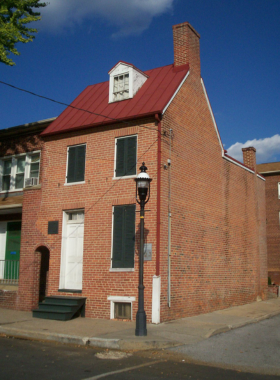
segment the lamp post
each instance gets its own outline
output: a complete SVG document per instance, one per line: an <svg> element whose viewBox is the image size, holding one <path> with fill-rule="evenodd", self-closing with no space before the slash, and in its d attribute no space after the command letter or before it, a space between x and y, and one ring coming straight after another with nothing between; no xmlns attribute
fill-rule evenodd
<svg viewBox="0 0 280 380"><path fill-rule="evenodd" d="M147 336L146 319L146 314L144 308L144 289L143 280L144 258L144 210L145 204L149 201L150 195L150 183L152 180L146 172L147 168L144 162L140 168L141 172L140 172L135 180L136 184L136 200L139 205L140 203L140 246L139 269L139 275L138 298L138 310L136 316L136 323L135 336Z"/></svg>

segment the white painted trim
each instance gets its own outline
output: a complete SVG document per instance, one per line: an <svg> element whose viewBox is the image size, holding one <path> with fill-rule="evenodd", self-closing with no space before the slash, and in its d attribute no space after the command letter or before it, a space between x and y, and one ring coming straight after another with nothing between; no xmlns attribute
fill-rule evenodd
<svg viewBox="0 0 280 380"><path fill-rule="evenodd" d="M204 93L207 103L212 119L215 129L219 143L221 148L222 155L223 157L224 151L223 145L222 143L219 132L218 133L218 128L216 123L212 109L208 96L204 83L202 78L201 77L201 82Z"/></svg>
<svg viewBox="0 0 280 380"><path fill-rule="evenodd" d="M79 182L65 183L64 182L64 186L70 186L82 184L85 184L85 181L81 181Z"/></svg>
<svg viewBox="0 0 280 380"><path fill-rule="evenodd" d="M266 179L264 178L258 174L257 173L257 177L264 181L266 181Z"/></svg>
<svg viewBox="0 0 280 380"><path fill-rule="evenodd" d="M17 208L22 208L22 203L18 204L14 204L10 205L0 206L0 210L10 209Z"/></svg>
<svg viewBox="0 0 280 380"><path fill-rule="evenodd" d="M260 172L259 173L259 174L263 174L263 175L267 174L276 173L280 173L280 170L276 170L274 171L268 171L262 172L264 171Z"/></svg>
<svg viewBox="0 0 280 380"><path fill-rule="evenodd" d="M120 177L113 177L112 180L128 179L132 179L137 178L137 174L135 175L126 176Z"/></svg>
<svg viewBox="0 0 280 380"><path fill-rule="evenodd" d="M131 319L132 321L133 309L133 302L135 301L135 297L131 296L109 296L108 295L107 300L110 301L110 319L114 319L114 314L115 302L131 303Z"/></svg>
<svg viewBox="0 0 280 380"><path fill-rule="evenodd" d="M115 146L114 163L114 167L113 180L116 179L134 178L138 177L137 176L137 167L135 167L135 175L131 175L125 176L116 177L116 166L117 148L117 140L119 139L123 139L131 137L136 137L136 145L137 143L136 150L136 165L137 163L138 143L138 134L131 134L133 135L129 135L117 137L115 139Z"/></svg>
<svg viewBox="0 0 280 380"><path fill-rule="evenodd" d="M60 270L59 289L65 289L65 255L67 240L67 219L68 221L67 211L63 211L62 231L61 251Z"/></svg>
<svg viewBox="0 0 280 380"><path fill-rule="evenodd" d="M109 271L112 272L134 272L134 268L110 268Z"/></svg>
<svg viewBox="0 0 280 380"><path fill-rule="evenodd" d="M152 323L159 324L160 322L160 305L161 285L161 277L159 276L153 276L153 280L152 297Z"/></svg>
<svg viewBox="0 0 280 380"><path fill-rule="evenodd" d="M169 101L163 110L162 115L164 115L165 111L166 111L170 104L173 100L184 83L189 75L190 71L187 72L187 73L180 84L179 85L178 87Z"/></svg>
<svg viewBox="0 0 280 380"><path fill-rule="evenodd" d="M59 289L64 289L66 288L65 283L65 279L66 259L66 252L67 242L68 234L67 236L68 215L69 213L77 211L83 211L85 215L84 208L79 208L81 209L77 209L63 210L62 232L61 250L60 271L59 285ZM83 222L77 222L78 225L86 223L84 218ZM81 289L76 289L79 290L83 290Z"/></svg>

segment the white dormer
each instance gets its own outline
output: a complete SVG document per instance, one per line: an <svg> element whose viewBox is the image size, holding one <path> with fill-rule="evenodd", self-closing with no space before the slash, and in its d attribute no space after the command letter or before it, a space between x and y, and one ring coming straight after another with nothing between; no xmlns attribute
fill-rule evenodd
<svg viewBox="0 0 280 380"><path fill-rule="evenodd" d="M142 86L148 77L145 73L128 63L123 62L119 61L109 72L110 77L109 86L109 103L123 100L127 99L132 98L136 93Z"/></svg>

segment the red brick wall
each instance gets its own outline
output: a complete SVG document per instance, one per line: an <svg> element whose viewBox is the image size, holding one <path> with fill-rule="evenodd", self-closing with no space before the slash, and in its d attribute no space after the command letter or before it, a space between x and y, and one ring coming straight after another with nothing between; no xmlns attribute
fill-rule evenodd
<svg viewBox="0 0 280 380"><path fill-rule="evenodd" d="M278 197L278 182L280 182L280 174L273 175L265 175L266 183L265 193L266 195L267 225L267 238L268 260L268 275L271 279L275 283L280 285L280 221L279 217L280 209L280 201Z"/></svg>
<svg viewBox="0 0 280 380"><path fill-rule="evenodd" d="M18 307L17 303L18 297L18 293L17 291L3 290L0 289L0 306L1 308L12 309L17 309Z"/></svg>
<svg viewBox="0 0 280 380"><path fill-rule="evenodd" d="M165 114L163 120L163 130L169 133L169 128L173 130L171 176L172 247L171 252L171 307L167 307L167 258L168 212L167 208L168 192L168 170L162 170L161 223L161 281L162 285L161 304L161 321L208 312L253 301L259 296L265 298L267 289L266 266L265 211L264 190L265 182L246 170L222 158L221 148L206 101L199 75L191 71L189 76ZM169 142L165 138L162 147L162 163L166 163L169 156Z"/></svg>
<svg viewBox="0 0 280 380"><path fill-rule="evenodd" d="M117 126L88 130L77 135L71 134L50 138L45 142L42 163L44 170L41 190L29 190L24 192L23 232L21 257L24 261L20 274L20 303L22 308L31 308L38 302L40 255L34 252L38 246L47 246L50 252L50 262L48 280L48 295L65 295L58 291L60 270L63 210L69 210L83 207L85 211L84 232L83 284L83 290L80 296L87 297L86 317L110 318L110 303L107 299L108 296L133 296L138 297L138 258L139 236L139 213L136 213L136 243L135 270L131 272L110 272L111 263L112 207L118 204L135 204L135 181L130 178L117 180L113 179L114 171L115 137L138 134L138 158L137 171L144 160L152 179L152 195L147 208L152 211L147 212L145 225L146 241L153 244L153 260L145 263L145 305L149 321L151 317L152 278L155 273L156 222L157 154L157 131L143 128L133 124L129 126ZM65 186L67 147L82 143L87 143L86 155L85 184ZM48 221L59 220L59 235L47 235ZM155 129L155 119L139 120L139 124ZM137 300L133 305L133 320L137 310Z"/></svg>

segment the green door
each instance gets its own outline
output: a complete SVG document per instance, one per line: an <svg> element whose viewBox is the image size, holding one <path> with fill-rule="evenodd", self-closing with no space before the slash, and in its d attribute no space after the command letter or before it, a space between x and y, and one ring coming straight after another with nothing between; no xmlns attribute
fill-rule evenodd
<svg viewBox="0 0 280 380"><path fill-rule="evenodd" d="M18 280L19 270L20 251L21 233L21 222L8 222L7 225L6 249L5 258L5 269L4 278L8 280Z"/></svg>

